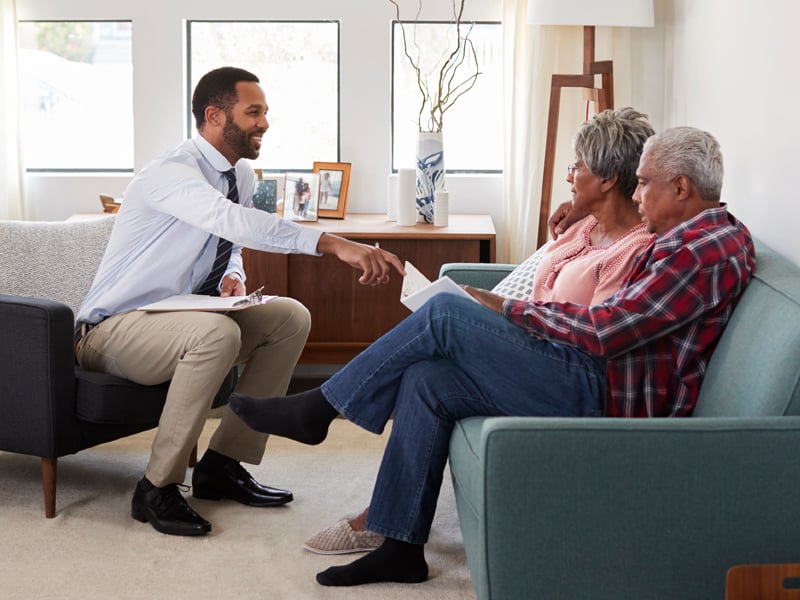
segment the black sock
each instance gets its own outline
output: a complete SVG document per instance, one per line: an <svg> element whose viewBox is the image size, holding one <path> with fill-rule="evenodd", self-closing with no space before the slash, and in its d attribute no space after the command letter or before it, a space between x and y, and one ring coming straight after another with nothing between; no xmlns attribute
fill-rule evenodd
<svg viewBox="0 0 800 600"><path fill-rule="evenodd" d="M203 465L213 469L223 469L227 464L234 463L239 463L235 459L231 458L209 448L208 448L203 455L198 464L202 463Z"/></svg>
<svg viewBox="0 0 800 600"><path fill-rule="evenodd" d="M349 564L343 566L333 567L317 574L316 579L321 585L330 586L350 586L382 582L418 583L426 580L428 575L428 566L424 557L424 545L412 544L390 538L386 538L384 542L379 548Z"/></svg>
<svg viewBox="0 0 800 600"><path fill-rule="evenodd" d="M329 426L338 413L327 401L319 387L290 396L274 398L257 398L235 393L231 395L229 402L231 409L249 426L257 431L278 435L311 445L319 444L326 438Z"/></svg>

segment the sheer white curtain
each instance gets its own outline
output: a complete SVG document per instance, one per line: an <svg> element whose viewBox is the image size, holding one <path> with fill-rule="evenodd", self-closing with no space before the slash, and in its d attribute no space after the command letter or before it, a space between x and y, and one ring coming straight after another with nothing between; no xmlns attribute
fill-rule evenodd
<svg viewBox="0 0 800 600"><path fill-rule="evenodd" d="M500 261L519 262L532 253L536 247L551 74L580 74L582 70L583 31L581 27L532 26L526 23L527 0L505 0L503 13L505 142L504 167L504 226L498 233L498 255ZM572 138L586 116L586 104L581 90L563 90L561 99L552 203L551 209L569 198L569 185L565 182L566 168L572 157ZM630 34L628 29L599 27L596 33L596 60L614 60L615 102L616 107L629 105L631 96Z"/></svg>
<svg viewBox="0 0 800 600"><path fill-rule="evenodd" d="M25 215L23 199L23 171L21 159L19 128L19 95L17 72L17 49L15 0L0 0L0 219L22 219Z"/></svg>

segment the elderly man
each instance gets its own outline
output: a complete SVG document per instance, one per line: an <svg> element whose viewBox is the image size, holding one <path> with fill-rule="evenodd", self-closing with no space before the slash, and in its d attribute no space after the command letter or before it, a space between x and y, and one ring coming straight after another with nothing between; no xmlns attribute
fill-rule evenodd
<svg viewBox="0 0 800 600"><path fill-rule="evenodd" d="M633 198L649 230L657 235L638 260L619 292L599 305L504 300L485 291L466 288L479 302L440 294L385 335L319 388L292 397L261 399L234 394L232 408L251 427L311 444L323 442L330 422L338 413L371 432L380 433L393 412L394 422L369 507L366 529L386 537L382 546L354 562L319 573L316 580L323 585L344 586L382 581L421 582L428 577L424 552L447 459L449 439L455 421L470 416L668 417L692 414L706 366L725 325L756 265L750 232L720 202L723 168L720 147L711 134L692 128L674 128L648 139L637 170L638 185Z"/></svg>

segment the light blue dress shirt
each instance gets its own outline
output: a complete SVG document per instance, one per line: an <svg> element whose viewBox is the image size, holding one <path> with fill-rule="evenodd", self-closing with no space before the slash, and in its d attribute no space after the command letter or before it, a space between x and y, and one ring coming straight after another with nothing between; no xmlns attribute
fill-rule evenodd
<svg viewBox="0 0 800 600"><path fill-rule="evenodd" d="M96 323L109 316L178 294L192 293L208 275L215 258L218 236L233 241L232 255L225 274L237 274L245 281L241 253L242 247L277 253L300 253L316 255L320 232L254 208L252 202L255 185L255 172L245 159L235 165L240 204L235 204L226 198L228 183L223 173L232 167L226 158L200 135L149 163L136 175L127 188L103 258L92 285L75 318L80 322Z"/></svg>

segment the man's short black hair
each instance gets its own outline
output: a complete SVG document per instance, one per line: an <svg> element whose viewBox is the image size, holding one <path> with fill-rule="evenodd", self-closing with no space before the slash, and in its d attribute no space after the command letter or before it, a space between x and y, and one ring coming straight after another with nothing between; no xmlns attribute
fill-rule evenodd
<svg viewBox="0 0 800 600"><path fill-rule="evenodd" d="M192 99L192 112L195 118L197 130L201 129L205 122L205 109L209 106L216 106L229 113L238 98L236 90L236 84L242 81L260 83L257 76L241 68L225 66L213 70L205 74L198 82L195 88Z"/></svg>

